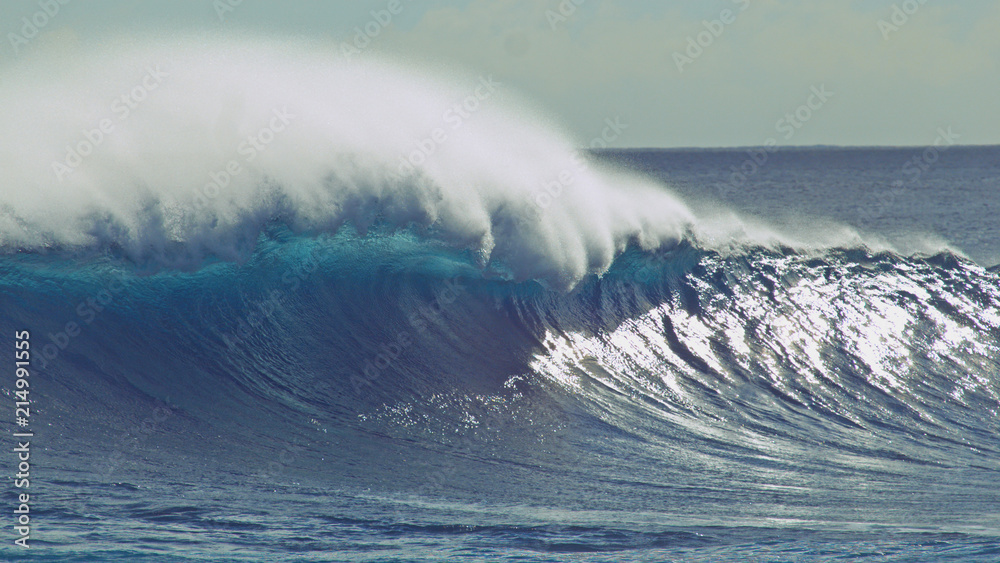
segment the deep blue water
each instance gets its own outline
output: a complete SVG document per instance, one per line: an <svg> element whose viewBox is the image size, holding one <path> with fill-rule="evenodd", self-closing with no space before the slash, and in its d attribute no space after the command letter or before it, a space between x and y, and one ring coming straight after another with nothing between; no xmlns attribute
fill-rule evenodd
<svg viewBox="0 0 1000 563"><path fill-rule="evenodd" d="M882 237L905 248L916 239L931 238L947 242L982 265L1000 264L1000 223L995 219L1000 209L1000 151L995 147L949 146L943 142L938 146L890 148L811 148L648 150L603 151L602 155L665 181L690 202L724 202L742 213L774 223L807 230L818 228L815 219L830 219Z"/></svg>
<svg viewBox="0 0 1000 563"><path fill-rule="evenodd" d="M659 178L698 209L720 202L767 223L801 231L843 222L902 247L912 240L939 240L954 249L899 253L856 245L805 252L782 247L743 248L725 253L688 241L652 253L630 248L602 278L590 277L569 292L484 274L471 255L410 232L296 234L277 223L260 235L249 261L214 261L191 271L149 270L110 250L100 254L19 252L0 255L0 326L5 354L12 358L16 331L30 330L32 347L32 549L14 547L10 513L0 558L15 561L983 561L1000 561L1000 353L1000 275L994 267L1000 256L1000 149L951 147L916 177L903 166L923 149L781 149L742 182L730 176L749 156L742 150L618 151L601 156ZM0 389L13 402L13 376L5 370ZM13 453L4 456L5 476L14 475ZM0 420L13 433L11 416Z"/></svg>

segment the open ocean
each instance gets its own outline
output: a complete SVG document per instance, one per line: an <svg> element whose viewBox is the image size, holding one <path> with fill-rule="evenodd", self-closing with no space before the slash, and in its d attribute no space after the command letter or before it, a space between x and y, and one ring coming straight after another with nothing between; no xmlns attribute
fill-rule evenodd
<svg viewBox="0 0 1000 563"><path fill-rule="evenodd" d="M379 141L397 130L426 131L441 112L427 99L433 119L407 121L412 104L347 115L322 92L364 105L367 95L341 91L337 79L308 72L300 87L279 60L213 61L194 53L170 66L170 75L129 122L129 143L111 137L68 177L57 203L32 201L55 153L98 116L86 114L55 137L56 152L30 160L47 145L33 137L3 151L8 162L23 163L0 192L0 324L6 433L3 560L104 562L367 561L1000 562L1000 224L1000 148L993 147L625 150L578 156L554 134L504 113L478 112L425 162L397 169L399 147L420 146L420 133L395 144ZM219 107L241 134L269 123L275 140L216 194L191 192L235 156ZM237 104L220 87L188 95L185 86L219 74L215 64L290 90L250 89ZM30 342L30 418L16 426L15 345ZM17 493L30 493L30 550L14 545ZM17 432L30 431L30 488L15 487ZM191 140L201 118L215 127ZM567 168L573 177L558 187L551 181Z"/></svg>

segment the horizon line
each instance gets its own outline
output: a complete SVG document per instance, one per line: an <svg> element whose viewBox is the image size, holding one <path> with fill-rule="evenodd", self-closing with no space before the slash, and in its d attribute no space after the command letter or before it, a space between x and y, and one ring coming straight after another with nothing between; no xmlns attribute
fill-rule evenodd
<svg viewBox="0 0 1000 563"><path fill-rule="evenodd" d="M839 145L818 144L814 145L748 145L726 146L679 146L665 147L645 146L623 147L604 147L598 148L584 147L580 149L595 152L605 152L629 150L640 151L666 151L670 150L683 151L737 150L768 149L778 150L813 149L904 149L925 148L937 146L932 144L892 145ZM960 144L948 145L948 148L989 148L993 147L1000 148L1000 143L987 143L983 144Z"/></svg>

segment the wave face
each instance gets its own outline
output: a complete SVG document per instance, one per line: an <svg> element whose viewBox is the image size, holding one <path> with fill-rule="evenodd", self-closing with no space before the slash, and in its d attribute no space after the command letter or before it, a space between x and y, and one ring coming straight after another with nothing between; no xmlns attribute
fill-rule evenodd
<svg viewBox="0 0 1000 563"><path fill-rule="evenodd" d="M54 560L223 560L243 556L282 561L290 549L318 560L331 551L354 557L444 558L621 560L795 558L995 559L1000 383L1000 274L947 251L908 256L865 243L847 229L831 240L794 243L732 215L697 216L661 186L575 155L566 137L538 124L483 81L434 81L378 62L331 61L302 46L189 43L79 57L62 89L48 89L50 66L38 65L1 95L3 120L24 133L0 152L6 176L0 210L0 334L30 329L35 356L32 389L39 418L39 513ZM471 96L480 104L454 127L448 110ZM71 152L90 137L96 146L75 165ZM59 116L40 127L32 117L44 105ZM411 157L430 137L434 154Z"/></svg>
<svg viewBox="0 0 1000 563"><path fill-rule="evenodd" d="M729 256L683 244L669 251L627 250L601 278L589 277L568 293L536 283L488 278L470 256L407 232L307 237L277 227L264 234L246 264L217 263L192 273L131 274L117 260L81 261L27 254L2 259L3 333L31 326L38 351L36 386L52 426L37 439L53 447L49 470L59 476L47 514L68 526L61 544L70 550L80 539L72 523L98 515L108 541L129 544L133 526L179 526L207 541L259 550L295 541L298 518L318 519L325 534L310 550L359 549L389 536L454 540L540 552L705 549L735 550L771 533L804 552L823 541L848 554L888 532L918 531L945 542L964 537L961 554L981 553L980 537L995 538L997 452L1000 303L999 276L948 253L922 259L848 248L810 255L761 249ZM240 513L257 515L253 539L229 533L247 526ZM83 328L68 337L67 320Z"/></svg>

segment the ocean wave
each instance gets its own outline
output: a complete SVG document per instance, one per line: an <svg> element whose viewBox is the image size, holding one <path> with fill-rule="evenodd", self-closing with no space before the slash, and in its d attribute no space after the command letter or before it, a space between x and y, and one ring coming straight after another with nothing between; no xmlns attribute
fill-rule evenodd
<svg viewBox="0 0 1000 563"><path fill-rule="evenodd" d="M19 80L1 94L6 138L19 140L0 152L6 176L0 208L0 244L6 249L114 249L137 261L157 261L171 268L194 269L208 257L244 260L261 230L278 221L300 232L334 232L346 223L363 232L374 222L405 228L417 227L454 246L476 250L484 263L502 261L521 277L544 277L567 286L589 272L603 270L630 241L651 248L676 243L691 218L685 206L662 188L587 162L558 129L541 124L492 76L431 78L369 57L362 60L331 59L327 52L312 47L234 39L208 42L190 40L150 47L118 41L114 50L86 51L72 57L73 71L53 73L52 62L34 60L8 70ZM59 115L39 126L38 115Z"/></svg>
<svg viewBox="0 0 1000 563"><path fill-rule="evenodd" d="M9 142L0 152L5 177L0 199L0 249L7 254L23 251L89 256L116 255L143 267L192 271L217 260L242 262L250 258L261 233L279 227L314 235L335 233L347 225L356 232L408 230L476 255L479 266L517 280L538 279L565 290L589 274L605 272L626 248L669 249L684 239L713 250L763 245L825 248L838 245L879 245L842 226L811 240L779 233L723 209L698 217L665 186L592 161L556 126L550 124L492 76L437 76L367 57L354 60L333 57L321 46L243 38L186 40L119 40L102 50L86 48L58 59L28 59L3 71L17 77L0 94L0 119Z"/></svg>
<svg viewBox="0 0 1000 563"><path fill-rule="evenodd" d="M752 378L801 403L805 394L840 378L844 369L884 393L913 389L922 378L950 374L934 389L951 388L957 393L984 393L995 402L995 358L1000 337L1000 301L996 274L950 252L919 258L855 248L832 249L823 252L760 248L736 254L703 249L683 241L672 248L649 251L636 246L624 251L601 276L589 275L568 292L533 280L517 281L482 271L475 255L410 232L358 233L349 229L315 238L278 228L261 237L246 263L217 262L193 272L138 272L114 258L67 260L60 256L21 254L0 259L0 282L5 288L4 308L13 320L59 336L67 323L110 325L138 349L188 350L196 366L226 365L224 372L252 378L265 396L268 366L282 363L265 351L280 348L279 342L295 342L312 383L294 391L299 400L323 402L316 389L351 389L336 401L340 409L353 410L357 400L380 403L403 391L458 389L471 393L500 390L511 377L528 374L572 389L585 380L631 393L663 393L682 403L684 385L721 385L734 392ZM51 338L45 356L58 356L60 337ZM164 335L162 327L177 327L177 336ZM501 359L487 367L479 359Z"/></svg>
<svg viewBox="0 0 1000 563"><path fill-rule="evenodd" d="M374 474L393 476L390 488L419 505L421 492L466 488L470 504L485 496L504 501L520 467L547 483L536 496L540 506L560 506L562 489L622 512L661 510L657 503L705 507L703 476L709 474L718 516L755 516L754 501L733 505L728 492L762 500L774 490L811 492L798 506L775 505L769 514L805 521L821 517L808 506L833 507L840 523L863 517L840 501L861 470L884 480L886 495L970 468L996 472L1000 369L1000 275L936 244L906 254L836 224L816 235L782 233L721 208L692 211L663 185L589 161L558 128L540 122L489 77L431 78L375 60L331 60L313 46L232 41L186 41L151 47L126 46L67 58L75 70L57 73L37 60L16 68L24 77L0 94L0 122L11 129L0 157L5 173L0 208L0 333L31 328L35 369L58 437L76 445L123 421L188 425L157 443L174 453L197 441L193 455L230 461L243 484L264 452L294 457L302 473L368 492ZM967 499L979 484L973 479L950 488ZM119 470L100 459L102 478ZM683 491L670 488L679 474L687 480ZM39 127L41 112L58 115Z"/></svg>
<svg viewBox="0 0 1000 563"><path fill-rule="evenodd" d="M1000 367L1000 277L953 253L916 257L852 247L814 251L764 247L724 253L683 242L669 249L627 248L601 276L586 276L570 290L484 273L474 254L410 232L352 232L313 236L276 228L260 238L245 263L218 261L192 271L138 272L112 255L94 259L23 252L0 257L0 332L32 329L34 384L45 388L52 435L74 442L101 436L113 453L72 458L99 482L117 481L148 457L183 472L211 460L242 485L283 480L379 492L404 521L407 507L440 506L443 497L478 503L484 497L503 503L524 468L530 468L531 502L549 506L594 492L613 510L656 512L668 501L737 520L771 510L801 521L913 526L911 512L871 515L853 493L861 471L880 495L940 491L918 506L925 515L944 498L981 499L983 481L961 475L996 473ZM948 505L962 523L989 501L964 501ZM123 445L104 428L134 428ZM758 500L734 507L731 494Z"/></svg>

